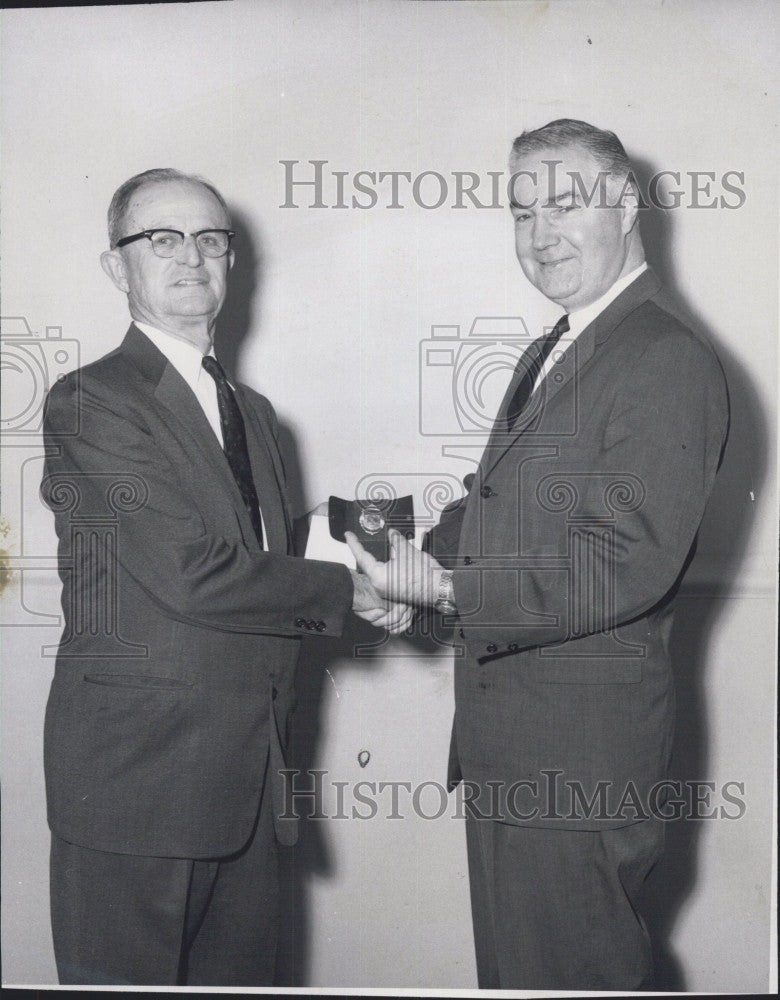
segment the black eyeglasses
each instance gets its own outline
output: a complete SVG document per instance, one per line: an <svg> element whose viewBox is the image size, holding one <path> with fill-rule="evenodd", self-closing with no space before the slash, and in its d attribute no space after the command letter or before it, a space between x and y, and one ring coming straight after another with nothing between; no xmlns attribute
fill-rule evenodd
<svg viewBox="0 0 780 1000"><path fill-rule="evenodd" d="M198 248L205 257L218 258L226 255L230 247L231 239L235 236L235 232L229 230L215 229L202 230L195 233L188 234L172 229L151 229L117 240L116 247L121 247L141 239L146 238L150 241L153 252L160 258L169 258L175 256L181 248L187 235L194 237Z"/></svg>

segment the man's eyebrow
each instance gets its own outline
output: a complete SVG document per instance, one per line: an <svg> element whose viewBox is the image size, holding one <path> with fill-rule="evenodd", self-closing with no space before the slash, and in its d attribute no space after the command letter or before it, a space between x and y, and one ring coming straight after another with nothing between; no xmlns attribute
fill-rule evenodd
<svg viewBox="0 0 780 1000"><path fill-rule="evenodd" d="M556 195L552 195L546 200L545 204L555 204L569 200L574 200L576 196L576 193L573 188Z"/></svg>

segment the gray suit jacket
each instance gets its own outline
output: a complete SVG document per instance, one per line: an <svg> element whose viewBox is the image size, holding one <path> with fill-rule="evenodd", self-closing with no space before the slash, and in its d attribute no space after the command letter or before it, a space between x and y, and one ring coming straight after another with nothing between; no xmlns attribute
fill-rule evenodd
<svg viewBox="0 0 780 1000"><path fill-rule="evenodd" d="M450 773L451 783L463 776L481 789L480 810L515 824L585 828L626 825L662 803L664 789L652 790L666 776L673 734L674 694L669 654L674 595L690 555L725 442L729 414L725 380L714 351L670 314L653 271L644 272L582 333L550 374L510 434L499 430L515 383L510 385L468 496L445 516L429 541L433 553L452 563L461 647L455 670L456 705Z"/></svg>
<svg viewBox="0 0 780 1000"><path fill-rule="evenodd" d="M241 385L235 391L245 422L252 469L265 523L267 551L261 551L224 454L195 397L177 371L134 325L118 349L54 386L47 401L44 428L47 457L41 494L56 515L65 622L45 722L45 768L50 826L59 837L89 848L124 853L198 858L224 856L240 849L250 836L267 773L273 780L276 816L283 811L278 780L300 637L305 634L339 635L351 601L352 585L345 567L295 558L292 554L291 526L273 408L264 397ZM295 838L294 828L279 821L276 835L289 842Z"/></svg>

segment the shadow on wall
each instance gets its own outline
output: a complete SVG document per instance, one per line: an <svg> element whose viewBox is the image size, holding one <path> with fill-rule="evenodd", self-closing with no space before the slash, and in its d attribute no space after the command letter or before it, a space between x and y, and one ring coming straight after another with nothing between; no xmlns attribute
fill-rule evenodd
<svg viewBox="0 0 780 1000"><path fill-rule="evenodd" d="M334 879L338 874L332 848L333 827L330 821L307 818L307 813L315 810L314 798L296 797L296 810L301 818L298 843L292 848L280 847L281 889L280 935L275 985L285 987L338 985L311 982L311 931L312 917L310 890L312 879ZM286 763L289 768L304 772L296 781L296 789L313 788L313 781L307 773L320 758L321 708L325 686L332 681L329 668L353 659L357 648L362 646L360 668L363 675L384 668L382 653L388 638L381 632L355 616L348 616L342 636L321 641L303 637L296 675L296 708L293 716ZM279 436L294 512L305 511L304 476L299 464L294 440L289 428L281 426ZM409 639L418 654L442 654L442 644L427 636L415 635ZM303 547L299 537L298 550Z"/></svg>
<svg viewBox="0 0 780 1000"><path fill-rule="evenodd" d="M681 782L711 780L705 696L708 641L735 587L754 524L754 500L765 482L768 440L768 420L745 366L681 296L676 277L685 261L674 260L674 229L682 210L666 211L653 207L641 213L641 227L647 258L678 308L680 318L715 347L727 378L730 406L730 431L724 455L699 534L696 554L678 596L671 647L676 690L676 734L670 777ZM698 849L702 820L681 819L667 824L665 854L643 888L640 904L653 940L657 989L680 992L690 987L673 945L675 924L684 902L696 886ZM654 171L649 163L633 160L642 191Z"/></svg>
<svg viewBox="0 0 780 1000"><path fill-rule="evenodd" d="M232 243L235 254L234 264L229 275L227 294L218 322L215 338L215 353L228 373L238 374L240 367L240 354L243 343L251 331L260 327L264 268L262 246L250 238L246 219L241 213L231 210L232 225L236 235ZM241 380L255 387L251 378Z"/></svg>
<svg viewBox="0 0 780 1000"><path fill-rule="evenodd" d="M281 848L282 910L276 984L280 986L335 986L339 984L311 983L311 922L310 886L314 876L319 880L336 878L338 874L332 848L332 820L306 819L306 813L313 807L309 799L301 798L295 802L301 818L299 843L293 848ZM293 719L293 733L288 755L288 766L306 772L317 761L321 727L321 703L324 686L328 681L328 665L351 660L356 644L376 644L381 635L371 626L353 617L347 624L341 638L320 643L313 639L304 639L296 677L297 706ZM381 659L367 658L361 662L361 671L366 673L380 668ZM305 774L296 783L298 787L312 787Z"/></svg>

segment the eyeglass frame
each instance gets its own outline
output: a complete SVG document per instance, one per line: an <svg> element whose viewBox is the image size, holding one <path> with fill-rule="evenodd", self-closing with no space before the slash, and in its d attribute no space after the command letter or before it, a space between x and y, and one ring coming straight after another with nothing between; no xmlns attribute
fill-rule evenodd
<svg viewBox="0 0 780 1000"><path fill-rule="evenodd" d="M167 227L157 227L159 228L148 229L121 239L116 242L115 249L120 248L145 237L149 240L153 253L161 259L169 259L160 255L156 252L152 238L154 234L160 232L177 234L183 239L180 247L170 256L172 257L181 249L187 236L193 236L199 251L211 259L219 259L227 255L231 248L231 241L236 235L235 231L217 228L210 228L191 233L187 233ZM224 252L215 257L205 253L198 242L198 237L207 233L222 233L227 236L228 244Z"/></svg>

